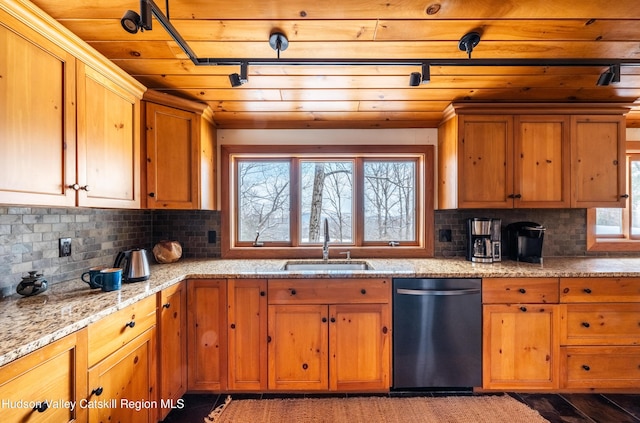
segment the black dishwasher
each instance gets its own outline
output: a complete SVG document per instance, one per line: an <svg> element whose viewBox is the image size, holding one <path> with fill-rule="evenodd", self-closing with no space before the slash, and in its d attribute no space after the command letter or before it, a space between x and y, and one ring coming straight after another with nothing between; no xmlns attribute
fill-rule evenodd
<svg viewBox="0 0 640 423"><path fill-rule="evenodd" d="M393 389L414 388L465 388L482 386L482 328L481 279L431 279L399 278L393 280Z"/></svg>

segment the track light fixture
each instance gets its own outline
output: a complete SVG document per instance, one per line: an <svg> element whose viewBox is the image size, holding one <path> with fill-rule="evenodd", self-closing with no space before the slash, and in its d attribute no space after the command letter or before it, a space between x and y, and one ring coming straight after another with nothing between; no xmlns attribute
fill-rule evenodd
<svg viewBox="0 0 640 423"><path fill-rule="evenodd" d="M430 82L430 65L428 64L423 64L422 67L422 71L421 84L426 84Z"/></svg>
<svg viewBox="0 0 640 423"><path fill-rule="evenodd" d="M269 42L270 47L277 52L277 58L280 59L280 52L286 50L289 44L287 37L283 34L279 32L275 32L270 35Z"/></svg>
<svg viewBox="0 0 640 423"><path fill-rule="evenodd" d="M460 51L465 51L468 55L468 57L470 60L473 49L477 46L480 41L480 34L477 32L471 32L464 35L459 41L458 47Z"/></svg>
<svg viewBox="0 0 640 423"><path fill-rule="evenodd" d="M147 0L141 0L140 3L140 14L139 14L132 10L127 10L121 19L121 25L126 31L132 34L137 33L139 29L146 30L152 30L152 9Z"/></svg>
<svg viewBox="0 0 640 423"><path fill-rule="evenodd" d="M619 64L615 65L611 65L604 73L600 74L596 84L598 86L608 86L611 82L616 83L620 82L620 65Z"/></svg>
<svg viewBox="0 0 640 423"><path fill-rule="evenodd" d="M246 84L248 81L248 62L241 62L240 74L234 73L229 75L230 82L232 87L237 87Z"/></svg>
<svg viewBox="0 0 640 423"><path fill-rule="evenodd" d="M410 81L409 85L412 86L419 86L421 81L421 74L418 72L412 72L410 75Z"/></svg>

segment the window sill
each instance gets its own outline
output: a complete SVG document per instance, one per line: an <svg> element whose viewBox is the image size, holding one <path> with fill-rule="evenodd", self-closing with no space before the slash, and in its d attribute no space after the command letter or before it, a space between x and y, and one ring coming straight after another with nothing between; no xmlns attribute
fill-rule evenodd
<svg viewBox="0 0 640 423"><path fill-rule="evenodd" d="M322 251L321 247L293 247L287 248L262 246L264 247L237 247L222 251L222 257L226 259L315 259L322 258ZM377 258L432 258L434 255L433 248L415 247L417 246L405 247L397 247L330 247L329 258L334 259L344 259L348 250L352 258L358 259Z"/></svg>

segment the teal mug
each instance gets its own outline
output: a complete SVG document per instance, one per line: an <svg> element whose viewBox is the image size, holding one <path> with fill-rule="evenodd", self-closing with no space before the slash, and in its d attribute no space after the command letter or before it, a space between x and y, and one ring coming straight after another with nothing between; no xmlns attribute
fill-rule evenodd
<svg viewBox="0 0 640 423"><path fill-rule="evenodd" d="M102 289L102 291L113 291L121 289L122 281L122 268L107 268L102 270L96 275L94 280L96 285Z"/></svg>
<svg viewBox="0 0 640 423"><path fill-rule="evenodd" d="M86 272L81 275L81 280L89 285L91 289L96 289L101 287L97 283L96 285L95 278L100 272L106 268L106 266L95 266L97 267L92 267Z"/></svg>

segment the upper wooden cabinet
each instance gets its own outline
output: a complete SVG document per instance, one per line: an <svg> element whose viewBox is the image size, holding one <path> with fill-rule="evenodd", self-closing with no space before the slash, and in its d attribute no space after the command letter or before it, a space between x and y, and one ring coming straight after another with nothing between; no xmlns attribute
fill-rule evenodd
<svg viewBox="0 0 640 423"><path fill-rule="evenodd" d="M146 180L146 207L154 209L214 209L215 205L214 153L215 149L215 130L211 115L211 110L204 104L182 99L153 91L148 91L144 97L145 124Z"/></svg>
<svg viewBox="0 0 640 423"><path fill-rule="evenodd" d="M60 206L82 206L138 208L140 203L139 184L139 102L145 88L110 62L102 57L54 20L37 12L29 3L4 3L0 5L0 129L0 203Z"/></svg>
<svg viewBox="0 0 640 423"><path fill-rule="evenodd" d="M581 208L596 207L624 207L627 195L625 180L625 121L622 115L605 116L579 115L572 117L572 132L574 136L572 146L572 171L573 187L572 206Z"/></svg>
<svg viewBox="0 0 640 423"><path fill-rule="evenodd" d="M439 208L513 208L614 207L624 201L624 114L628 110L622 107L597 108L592 105L524 104L496 105L456 103L451 105L446 119L438 129L438 192ZM602 157L613 157L603 163Z"/></svg>

